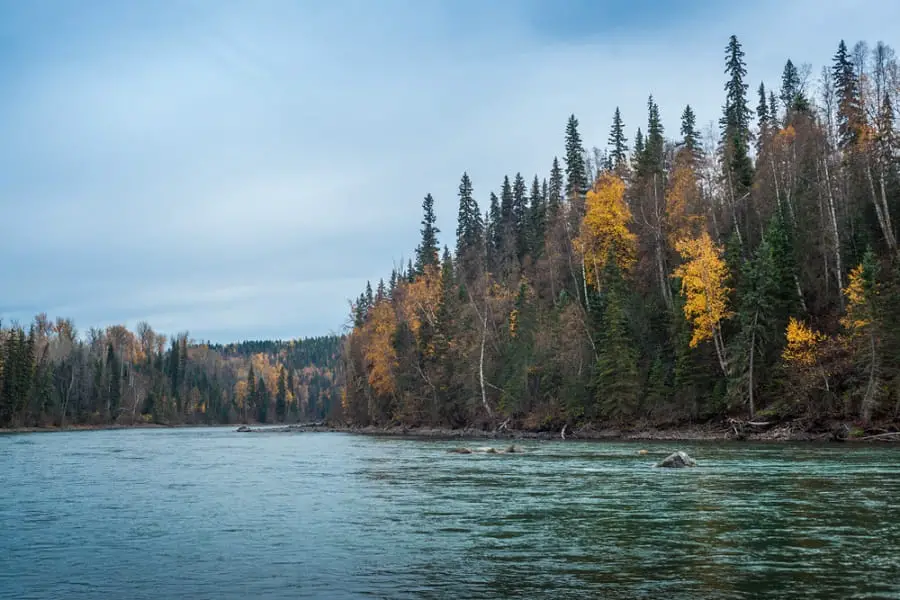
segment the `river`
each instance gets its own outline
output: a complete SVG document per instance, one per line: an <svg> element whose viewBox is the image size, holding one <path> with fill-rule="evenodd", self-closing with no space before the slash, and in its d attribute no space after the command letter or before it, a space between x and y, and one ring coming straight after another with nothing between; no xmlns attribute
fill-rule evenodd
<svg viewBox="0 0 900 600"><path fill-rule="evenodd" d="M451 454L446 451L460 442L367 437L336 433L238 434L231 427L62 432L0 436L0 598L34 599L441 598L900 598L900 451L894 447L808 444L523 442L524 454ZM696 469L653 469L652 462L674 449L684 449L699 461Z"/></svg>

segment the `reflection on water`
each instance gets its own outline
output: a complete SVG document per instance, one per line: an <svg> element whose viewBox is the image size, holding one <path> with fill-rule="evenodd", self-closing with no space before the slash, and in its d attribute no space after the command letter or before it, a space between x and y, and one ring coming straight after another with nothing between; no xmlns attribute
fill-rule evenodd
<svg viewBox="0 0 900 600"><path fill-rule="evenodd" d="M450 454L445 450L459 443L358 437L338 434L239 435L226 428L84 432L0 437L0 598L295 598L299 597L472 598L853 598L900 597L900 469L897 449L881 446L854 446L526 442L524 455ZM656 470L653 462L677 447L698 459L697 469Z"/></svg>

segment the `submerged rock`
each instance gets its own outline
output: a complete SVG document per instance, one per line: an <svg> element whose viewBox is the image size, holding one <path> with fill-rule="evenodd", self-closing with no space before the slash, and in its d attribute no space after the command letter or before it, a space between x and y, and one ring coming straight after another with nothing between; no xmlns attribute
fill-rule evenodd
<svg viewBox="0 0 900 600"><path fill-rule="evenodd" d="M521 453L524 451L521 447L514 444L512 445L511 445L506 449L506 453Z"/></svg>
<svg viewBox="0 0 900 600"><path fill-rule="evenodd" d="M448 450L449 453L464 454L471 454L472 450L468 448L462 447L458 447L460 448L453 448Z"/></svg>
<svg viewBox="0 0 900 600"><path fill-rule="evenodd" d="M251 432L252 430L249 426L243 425L236 430L236 432Z"/></svg>
<svg viewBox="0 0 900 600"><path fill-rule="evenodd" d="M696 462L686 453L682 451L678 451L673 453L658 463L655 467L671 468L694 467L696 466Z"/></svg>

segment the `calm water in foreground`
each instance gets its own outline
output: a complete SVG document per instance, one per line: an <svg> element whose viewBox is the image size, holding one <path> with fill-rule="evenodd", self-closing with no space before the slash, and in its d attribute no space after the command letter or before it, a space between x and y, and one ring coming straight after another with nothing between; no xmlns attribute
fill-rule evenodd
<svg viewBox="0 0 900 600"><path fill-rule="evenodd" d="M5 598L391 598L899 598L900 588L900 449L880 446L745 445L700 443L666 444L525 442L523 455L453 455L445 451L459 442L383 439L336 434L236 434L229 428L103 431L0 436L0 597ZM677 447L689 451L701 465L694 470L651 469L654 459Z"/></svg>

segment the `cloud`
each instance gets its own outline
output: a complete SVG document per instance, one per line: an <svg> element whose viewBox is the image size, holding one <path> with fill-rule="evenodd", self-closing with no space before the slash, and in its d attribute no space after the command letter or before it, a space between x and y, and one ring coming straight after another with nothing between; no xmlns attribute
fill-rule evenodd
<svg viewBox="0 0 900 600"><path fill-rule="evenodd" d="M873 0L742 4L691 1L670 7L647 1L573 2L562 8L544 1L480 3L469 0L307 3L183 2L158 3L95 3L88 9L61 2L17 6L2 26L0 85L9 92L0 99L0 191L0 210L6 224L0 242L0 316L25 320L40 310L72 317L82 327L145 318L163 331L187 330L216 342L245 337L316 335L338 328L347 315L346 301L412 253L417 241L422 196L434 194L444 244L454 245L457 182L464 169L472 176L482 210L505 174L546 175L554 154L562 153L564 122L571 112L579 116L586 145L604 146L613 109L621 105L630 137L645 120L647 95L656 96L668 135L676 135L682 106L691 102L702 124L717 119L722 101L724 45L732 32L744 42L752 90L762 80L777 85L785 58L823 65L841 39L888 39L900 8Z"/></svg>

